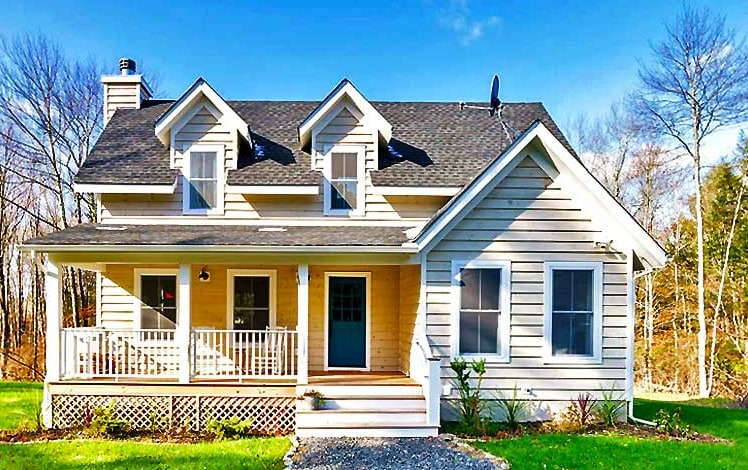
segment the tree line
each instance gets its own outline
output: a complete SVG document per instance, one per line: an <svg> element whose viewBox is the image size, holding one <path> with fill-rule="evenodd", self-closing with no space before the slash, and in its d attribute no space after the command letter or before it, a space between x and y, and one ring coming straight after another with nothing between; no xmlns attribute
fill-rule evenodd
<svg viewBox="0 0 748 470"><path fill-rule="evenodd" d="M571 128L578 154L603 184L668 251L670 259L664 269L637 274L636 316L636 384L643 389L672 391L704 396L717 394L745 400L748 393L748 303L744 302L748 269L748 195L748 137L735 143L735 151L716 160L705 157L705 141L723 129L748 120L748 49L744 38L717 12L685 6L664 28L664 39L651 45L651 54L641 60L637 85L622 101L612 104L609 113L594 119L578 118ZM18 252L17 245L25 239L96 219L96 201L92 195L73 192L73 177L102 131L103 97L99 79L103 69L94 59L70 58L54 41L39 34L0 39L0 377L42 379L44 372L44 255ZM92 272L65 267L63 285L65 326L89 326L95 323L95 279Z"/></svg>

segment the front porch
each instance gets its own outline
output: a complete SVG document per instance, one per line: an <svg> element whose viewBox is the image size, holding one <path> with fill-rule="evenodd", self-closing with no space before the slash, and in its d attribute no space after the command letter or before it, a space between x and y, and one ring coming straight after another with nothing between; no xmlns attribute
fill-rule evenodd
<svg viewBox="0 0 748 470"><path fill-rule="evenodd" d="M307 431L309 435L391 435L403 423L402 435L432 434L438 425L439 389L439 362L431 359L424 332L416 328L420 283L420 265L224 264L207 261L187 264L140 264L108 263L99 265L97 326L91 327L62 327L59 297L48 299L49 331L47 392L47 422L56 426L70 426L81 421L85 411L112 401L127 404L126 419L145 424L145 408L162 410L172 425L180 419L192 419L197 430L205 426L206 416L244 416L263 424L263 431ZM330 409L320 412L296 411L296 397L311 388L327 396ZM50 264L47 271L48 293L60 292L57 282L58 265ZM406 410L385 411L394 399L410 405ZM368 424L379 413L384 420L373 428ZM155 284L158 301L146 291ZM367 417L368 422L356 422L355 417ZM350 431L353 423L360 430Z"/></svg>

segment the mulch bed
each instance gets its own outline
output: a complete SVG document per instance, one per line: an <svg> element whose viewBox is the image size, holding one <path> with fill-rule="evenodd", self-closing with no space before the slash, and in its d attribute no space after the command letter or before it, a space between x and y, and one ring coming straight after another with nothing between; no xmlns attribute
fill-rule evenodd
<svg viewBox="0 0 748 470"><path fill-rule="evenodd" d="M622 423L613 428L600 425L591 425L584 429L574 431L560 430L554 426L544 422L529 422L514 430L500 430L493 434L487 434L480 437L458 434L463 440L483 440L512 439L528 435L547 434L605 435L616 436L627 436L662 440L685 441L712 443L731 443L731 441L707 434L692 432L686 437L681 437L665 434L650 426Z"/></svg>
<svg viewBox="0 0 748 470"><path fill-rule="evenodd" d="M15 430L0 430L0 442L13 443L20 443L43 442L62 440L95 439L102 439L116 441L147 442L156 443L171 443L180 444L189 443L212 442L216 440L210 435L177 430L166 432L157 432L139 431L129 432L121 437L93 436L80 429L46 429L39 431Z"/></svg>

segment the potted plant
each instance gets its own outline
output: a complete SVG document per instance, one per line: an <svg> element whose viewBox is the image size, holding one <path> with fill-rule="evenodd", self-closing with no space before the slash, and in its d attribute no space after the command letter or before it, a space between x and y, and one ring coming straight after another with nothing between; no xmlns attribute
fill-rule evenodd
<svg viewBox="0 0 748 470"><path fill-rule="evenodd" d="M325 405L326 401L323 394L318 391L313 389L309 389L299 398L301 399L305 409L318 410L322 409Z"/></svg>

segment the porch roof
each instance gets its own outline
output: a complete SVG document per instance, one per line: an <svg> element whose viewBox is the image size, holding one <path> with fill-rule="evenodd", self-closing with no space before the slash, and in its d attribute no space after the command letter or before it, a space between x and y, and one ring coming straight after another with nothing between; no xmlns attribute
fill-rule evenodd
<svg viewBox="0 0 748 470"><path fill-rule="evenodd" d="M44 251L115 251L156 249L162 251L197 250L230 251L300 251L389 251L393 252L416 251L405 232L408 227L366 226L274 226L252 225L146 225L82 224L28 240L22 245L22 249Z"/></svg>

